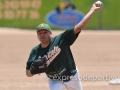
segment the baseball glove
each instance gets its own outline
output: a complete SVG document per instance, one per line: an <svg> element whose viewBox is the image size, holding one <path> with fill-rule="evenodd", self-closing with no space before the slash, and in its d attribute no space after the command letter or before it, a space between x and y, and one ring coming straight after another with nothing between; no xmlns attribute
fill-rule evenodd
<svg viewBox="0 0 120 90"><path fill-rule="evenodd" d="M31 74L34 74L32 75L36 74L43 73L47 71L47 64L46 63L47 59L44 57L40 58L38 58L38 59L33 61L33 63L32 63L30 68Z"/></svg>

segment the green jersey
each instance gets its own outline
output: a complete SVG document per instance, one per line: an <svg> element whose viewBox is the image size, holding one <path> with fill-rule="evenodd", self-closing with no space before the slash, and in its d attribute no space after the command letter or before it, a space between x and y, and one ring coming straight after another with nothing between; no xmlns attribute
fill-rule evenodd
<svg viewBox="0 0 120 90"><path fill-rule="evenodd" d="M70 76L75 74L76 72L76 67L72 53L70 47L74 42L78 36L78 33L76 36L74 33L74 28L71 29L69 29L58 35L54 37L53 36L51 42L46 48L42 48L41 45L42 44L40 44L33 48L31 52L28 60L27 63L26 69L30 69L31 63L39 57L45 57L49 60L53 60L49 66L48 65L48 70L46 72L47 76L52 79L54 77L51 77L57 74L60 76Z"/></svg>

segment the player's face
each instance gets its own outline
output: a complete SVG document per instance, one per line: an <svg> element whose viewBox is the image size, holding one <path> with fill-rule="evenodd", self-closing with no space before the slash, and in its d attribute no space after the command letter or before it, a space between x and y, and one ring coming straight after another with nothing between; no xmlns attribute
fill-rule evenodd
<svg viewBox="0 0 120 90"><path fill-rule="evenodd" d="M50 32L46 30L40 30L37 34L37 36L40 42L43 43L49 43L51 39L51 32Z"/></svg>

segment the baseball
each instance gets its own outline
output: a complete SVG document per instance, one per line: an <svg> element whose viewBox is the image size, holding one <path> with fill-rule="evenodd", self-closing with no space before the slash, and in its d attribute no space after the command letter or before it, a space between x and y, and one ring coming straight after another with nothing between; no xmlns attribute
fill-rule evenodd
<svg viewBox="0 0 120 90"><path fill-rule="evenodd" d="M96 4L102 4L102 2L101 1L97 1Z"/></svg>

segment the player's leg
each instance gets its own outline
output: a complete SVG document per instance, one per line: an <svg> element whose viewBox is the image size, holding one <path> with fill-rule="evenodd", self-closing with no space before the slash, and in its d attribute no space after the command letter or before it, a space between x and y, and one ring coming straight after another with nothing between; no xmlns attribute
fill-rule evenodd
<svg viewBox="0 0 120 90"><path fill-rule="evenodd" d="M66 88L66 87L62 81L55 80L49 79L48 79L50 90L65 90Z"/></svg>
<svg viewBox="0 0 120 90"><path fill-rule="evenodd" d="M64 82L64 83L66 86L67 90L82 90L82 86L79 73L77 69L77 72L76 73L71 80L67 82Z"/></svg>

